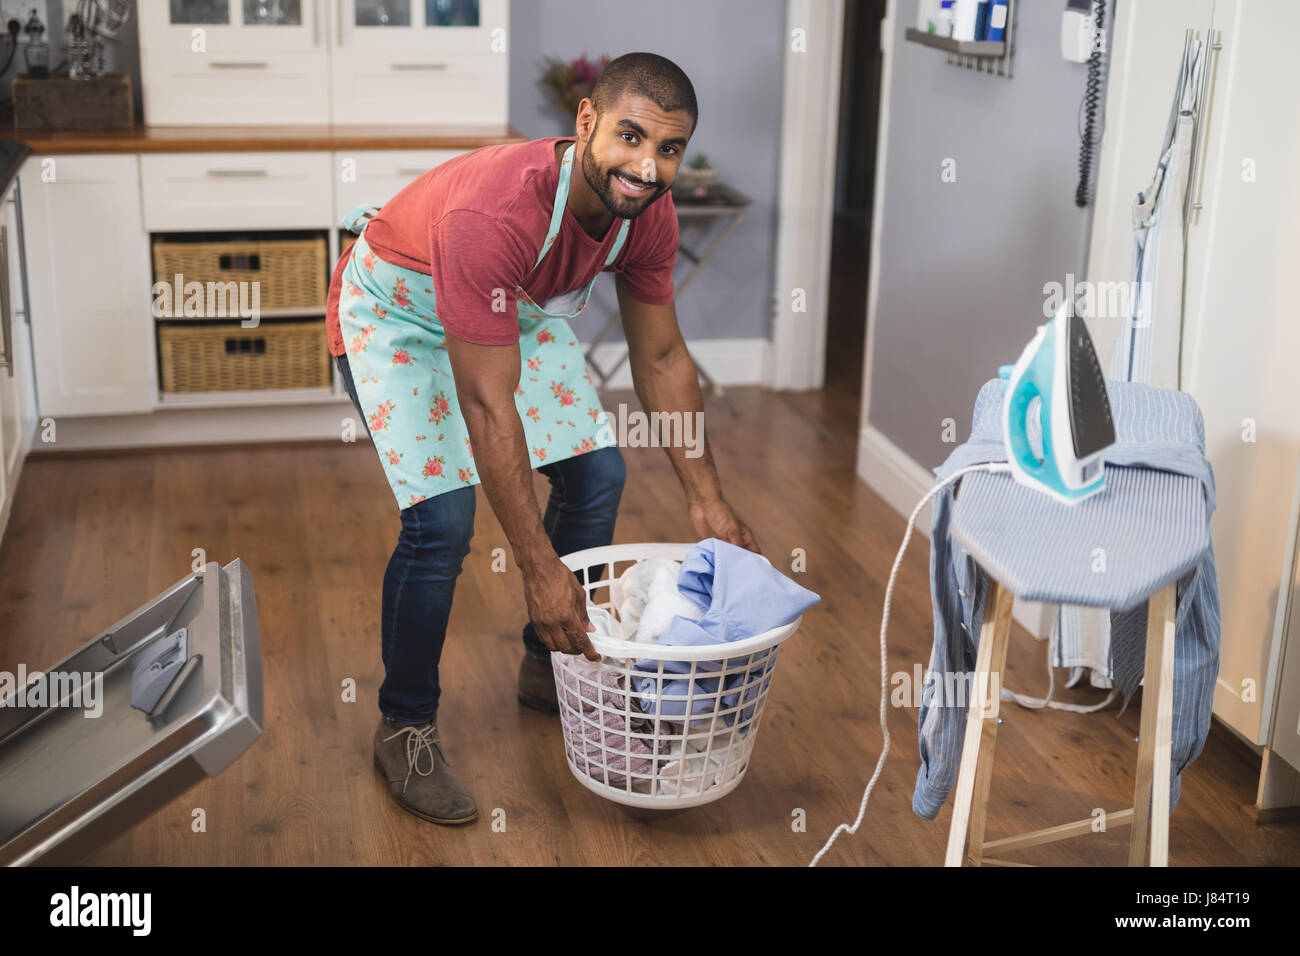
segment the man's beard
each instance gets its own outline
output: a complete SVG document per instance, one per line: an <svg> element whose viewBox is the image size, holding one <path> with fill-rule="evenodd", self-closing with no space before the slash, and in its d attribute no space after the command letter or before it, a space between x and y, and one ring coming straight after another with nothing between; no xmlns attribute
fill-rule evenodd
<svg viewBox="0 0 1300 956"><path fill-rule="evenodd" d="M583 173L589 185L611 214L620 219L634 219L647 210L650 206L665 190L661 184L647 192L644 199L632 199L618 191L612 180L616 171L612 169L604 172L598 167L589 147L584 152L582 164Z"/></svg>

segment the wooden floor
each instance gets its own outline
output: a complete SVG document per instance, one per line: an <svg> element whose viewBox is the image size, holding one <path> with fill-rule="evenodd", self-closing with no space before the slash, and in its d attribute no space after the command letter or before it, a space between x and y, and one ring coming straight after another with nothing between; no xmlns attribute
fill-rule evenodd
<svg viewBox="0 0 1300 956"><path fill-rule="evenodd" d="M806 864L836 825L852 819L880 750L878 632L884 586L905 522L853 475L857 397L843 387L794 397L748 387L708 401L709 427L727 493L774 564L787 567L792 549L805 549L808 571L798 579L823 597L782 652L753 760L740 789L714 805L667 813L630 811L595 796L570 777L556 719L517 706L515 694L523 609L519 574L491 572L491 550L507 543L480 490L477 533L458 588L443 664L442 734L447 755L480 804L480 820L454 830L422 822L396 808L370 759L380 665L378 611L381 577L399 526L392 497L368 444L294 444L29 459L0 556L0 668L46 667L189 572L194 548L223 563L240 556L252 569L260 614L265 682L265 731L228 771L190 791L90 858L95 864ZM1004 704L989 816L988 838L1090 816L1092 809L1129 807L1139 714L1137 698L1123 717L1026 711ZM1245 808L1253 802L1259 759L1217 725L1198 761L1184 775L1182 801L1171 819L1171 864L1300 864L1300 827L1254 827ZM909 809L918 760L915 708L890 708L891 753L860 833L842 837L825 864L936 865L943 859L950 803L935 822L919 820ZM616 540L695 540L677 484L660 449L626 449L630 472ZM931 638L927 542L918 535L905 562L893 604L889 670L909 674L928 663ZM1124 863L1127 828L1021 852L1023 862L1092 866ZM1046 686L1043 646L1017 629L1008 658L1008 686L1041 696ZM355 677L360 700L343 704L339 687ZM206 810L207 833L191 833L191 810ZM1099 691L1063 692L1063 699L1096 700ZM612 392L607 407L633 398Z"/></svg>

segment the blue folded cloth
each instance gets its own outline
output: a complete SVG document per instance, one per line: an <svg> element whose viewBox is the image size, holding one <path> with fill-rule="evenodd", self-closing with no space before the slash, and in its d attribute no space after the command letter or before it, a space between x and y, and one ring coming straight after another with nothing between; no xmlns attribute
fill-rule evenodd
<svg viewBox="0 0 1300 956"><path fill-rule="evenodd" d="M667 632L655 642L664 645L708 645L736 642L788 624L821 599L817 594L795 583L757 554L712 537L695 544L684 559L677 583L678 592L700 608L701 616L694 620L675 615ZM645 659L636 661L635 669L657 675L662 664L664 674L688 675L679 679L663 679L662 695L683 697L692 692L691 661ZM686 715L686 699L658 699L657 677L634 677L642 708L653 713L658 702L660 715L680 718ZM744 693L746 703L757 696L761 685L756 681L775 664L775 648L759 652L750 669L725 676L724 691L752 683ZM695 677L691 713L696 716L712 711L719 678ZM694 662L696 675L746 665L746 657ZM741 702L739 693L723 695L723 707L734 708ZM729 725L734 722L735 712L723 714ZM742 721L748 721L751 709L740 712Z"/></svg>

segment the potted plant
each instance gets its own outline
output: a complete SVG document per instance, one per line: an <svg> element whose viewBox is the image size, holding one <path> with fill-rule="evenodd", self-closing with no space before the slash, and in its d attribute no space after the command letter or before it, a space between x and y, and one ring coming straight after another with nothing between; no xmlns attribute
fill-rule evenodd
<svg viewBox="0 0 1300 956"><path fill-rule="evenodd" d="M699 152L690 162L687 166L679 169L674 185L680 188L684 193L695 198L703 198L707 195L709 188L716 183L716 174L707 155Z"/></svg>

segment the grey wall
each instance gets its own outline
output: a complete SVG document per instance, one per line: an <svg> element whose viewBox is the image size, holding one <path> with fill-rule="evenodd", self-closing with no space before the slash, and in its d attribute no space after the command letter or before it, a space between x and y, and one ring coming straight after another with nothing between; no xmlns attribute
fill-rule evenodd
<svg viewBox="0 0 1300 956"><path fill-rule="evenodd" d="M955 446L942 441L942 419L955 418L958 443L968 438L975 395L1000 365L1012 363L1044 319L1044 283L1083 276L1091 210L1073 205L1078 169L1080 105L1086 81L1087 65L1068 63L1058 54L1062 3L1019 2L1013 79L982 74L945 64L943 52L903 40L903 29L915 23L915 0L897 2L883 202L878 295L870 385L869 423L927 468L939 465ZM947 156L956 160L956 182L941 182L941 164Z"/></svg>
<svg viewBox="0 0 1300 956"><path fill-rule="evenodd" d="M700 114L699 125L686 151L685 163L700 151L708 154L720 177L752 199L744 222L676 304L679 320L686 338L767 337L770 333L770 295L775 262L775 231L783 72L784 0L660 0L652 4L634 0L512 0L511 9L510 123L529 139L574 134L574 121L549 108L539 85L543 56L611 56L641 50L665 55L685 70L695 88ZM615 308L613 281L600 280L593 295L593 308ZM599 320L582 316L575 329L584 336L599 329ZM678 282L687 269L679 257Z"/></svg>

